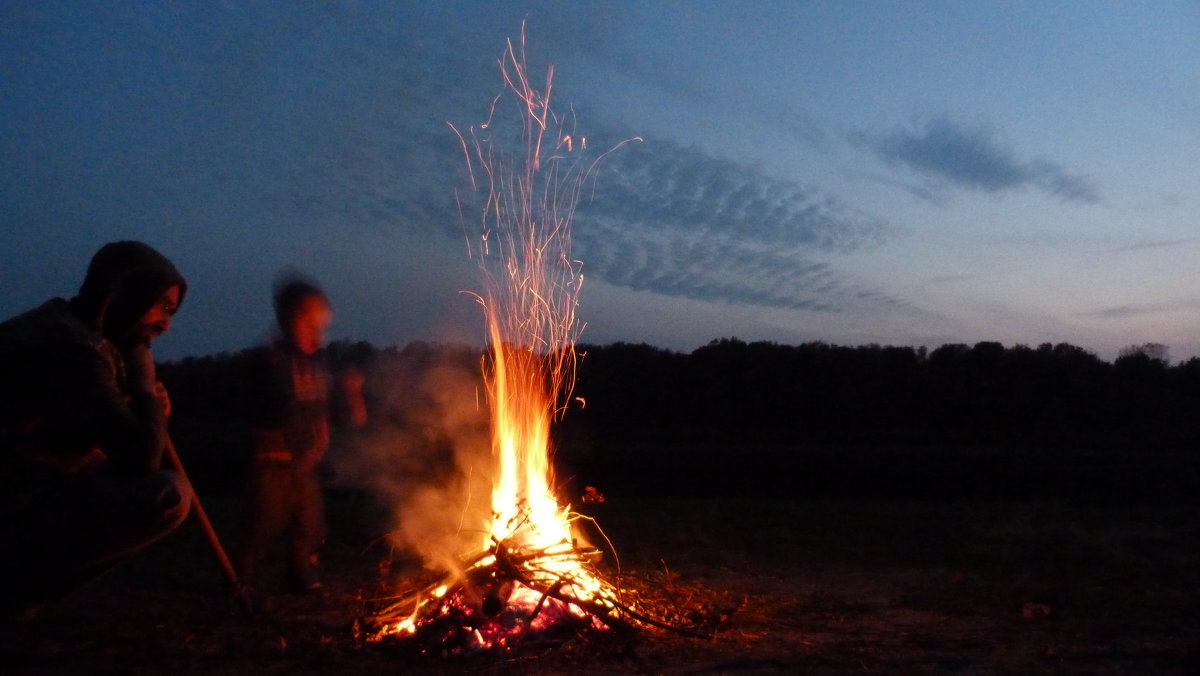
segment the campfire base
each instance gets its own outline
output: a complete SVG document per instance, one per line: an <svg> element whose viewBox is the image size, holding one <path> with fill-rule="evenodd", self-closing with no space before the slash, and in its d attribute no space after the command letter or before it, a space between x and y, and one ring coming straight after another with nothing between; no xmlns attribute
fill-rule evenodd
<svg viewBox="0 0 1200 676"><path fill-rule="evenodd" d="M449 592L438 602L428 602L414 618L405 618L397 622L382 621L377 617L360 620L360 628L366 637L401 649L442 657L492 652L502 654L521 650L536 649L602 634L610 634L605 625L592 618L571 611L558 601L550 601L533 610L516 603L509 604L497 613L490 614L474 603L465 587L460 587Z"/></svg>
<svg viewBox="0 0 1200 676"><path fill-rule="evenodd" d="M619 640L634 640L642 631L660 630L700 639L710 639L721 623L733 613L733 606L692 589L686 593L666 574L662 585L647 581L636 590L607 582L594 565L599 558L597 550L579 549L566 543L547 549L533 550L514 547L501 540L494 547L471 559L456 583L448 584L444 580L419 582L414 590L358 621L356 634L367 641L384 643L422 654L446 656L493 652L504 654L522 649L539 648L599 634Z"/></svg>

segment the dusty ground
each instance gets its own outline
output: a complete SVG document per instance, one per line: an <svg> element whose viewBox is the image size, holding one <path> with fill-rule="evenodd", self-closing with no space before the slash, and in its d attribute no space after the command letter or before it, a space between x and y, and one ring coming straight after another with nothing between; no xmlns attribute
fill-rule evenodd
<svg viewBox="0 0 1200 676"><path fill-rule="evenodd" d="M28 623L4 627L1 672L17 674L125 673L320 674L347 673L660 673L664 674L883 673L1096 673L1179 674L1200 673L1200 508L1195 505L1071 505L1051 502L987 504L874 501L715 499L611 500L591 510L619 550L623 568L646 580L707 592L737 605L739 609L710 642L649 631L634 644L597 639L547 646L515 656L484 656L451 660L403 654L391 647L357 642L350 625L367 609L360 599L379 594L381 547L365 547L355 505L333 504L335 536L326 557L327 597L292 597L265 583L259 590L256 616L247 619L226 599L218 573L193 524ZM237 502L210 500L205 502L223 533L236 528ZM404 575L415 571L401 560L395 567Z"/></svg>

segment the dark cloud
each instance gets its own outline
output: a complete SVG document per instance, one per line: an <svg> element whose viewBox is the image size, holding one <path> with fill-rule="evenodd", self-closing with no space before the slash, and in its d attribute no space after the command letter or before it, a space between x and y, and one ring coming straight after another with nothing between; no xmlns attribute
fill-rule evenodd
<svg viewBox="0 0 1200 676"><path fill-rule="evenodd" d="M993 192L1030 188L1035 188L1063 201L1090 204L1102 201L1097 189L1086 177L1072 173L1055 163L1043 159L1021 160L995 140L992 134L982 129L965 129L944 116L929 121L915 128L901 128L887 134L874 136L861 134L854 137L854 142L867 147L888 164L904 166L936 184L949 184L965 188Z"/></svg>

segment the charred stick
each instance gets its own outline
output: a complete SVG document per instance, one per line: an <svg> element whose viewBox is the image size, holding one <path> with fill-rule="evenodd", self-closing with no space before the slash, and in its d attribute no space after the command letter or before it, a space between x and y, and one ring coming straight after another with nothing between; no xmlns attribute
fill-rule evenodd
<svg viewBox="0 0 1200 676"><path fill-rule="evenodd" d="M691 638L712 639L712 632L705 632L673 624L655 619L625 604L613 601L610 598L607 602L612 609L640 623L666 630ZM626 622L622 621L610 614L610 608L600 603L577 598L558 591L549 595L565 603L571 603L596 616L612 628L618 628L610 619L619 622L622 629L631 631L631 626Z"/></svg>
<svg viewBox="0 0 1200 676"><path fill-rule="evenodd" d="M510 560L506 548L497 540L495 550L498 567L511 578L534 590L542 593L542 598L538 603L539 610L547 597L556 599L563 603L575 605L594 615L613 630L626 635L633 632L633 628L625 622L611 615L600 605L582 600L563 593L562 587L566 579L560 576L556 582L548 587L544 587L536 581L530 579Z"/></svg>
<svg viewBox="0 0 1200 676"><path fill-rule="evenodd" d="M564 603L575 605L585 611L594 615L609 627L623 633L630 633L634 630L628 623L612 615L604 605L563 593L562 586L566 579L560 576L556 583L545 589L538 589L542 586L522 573L512 560L512 554L504 547L502 542L494 539L497 564L505 573L534 590L542 592L543 598L539 603L539 607L546 597L554 598ZM638 622L677 633L688 637L710 639L713 633L698 631L657 620L636 611L627 605L609 600L611 607Z"/></svg>
<svg viewBox="0 0 1200 676"><path fill-rule="evenodd" d="M662 588L670 602L674 604L676 608L680 608L681 606L675 594L674 586L671 581L672 577L672 573L666 563L665 559L660 559L663 571L663 578L664 582Z"/></svg>
<svg viewBox="0 0 1200 676"><path fill-rule="evenodd" d="M406 617L420 608L433 596L433 591L439 587L448 584L448 578L439 578L403 596L390 597L402 599L391 604L377 613L375 617L394 617L399 615L394 614L397 609L407 606L412 609L403 615ZM495 554L490 550L484 550L463 561L462 569L466 576L489 556Z"/></svg>
<svg viewBox="0 0 1200 676"><path fill-rule="evenodd" d="M637 622L673 632L686 637L709 640L713 637L713 631L706 632L658 620L651 617L622 604L613 603L613 607Z"/></svg>
<svg viewBox="0 0 1200 676"><path fill-rule="evenodd" d="M426 586L417 591L404 596L401 600L391 604L374 615L386 621L400 617L407 617L421 608L425 603L434 598L433 591L445 583L437 582Z"/></svg>
<svg viewBox="0 0 1200 676"><path fill-rule="evenodd" d="M545 596L555 599L565 604L574 605L594 616L611 629L623 635L630 635L635 631L630 624L621 619L610 614L609 609L598 603L585 600L563 592L562 588L564 580L560 580L559 582L543 589L535 582L521 581L535 591L539 591Z"/></svg>
<svg viewBox="0 0 1200 676"><path fill-rule="evenodd" d="M527 631L533 621L541 611L544 606L547 599L550 598L550 592L558 593L562 586L565 580L559 579L547 592L542 594L537 604L525 622L525 627Z"/></svg>

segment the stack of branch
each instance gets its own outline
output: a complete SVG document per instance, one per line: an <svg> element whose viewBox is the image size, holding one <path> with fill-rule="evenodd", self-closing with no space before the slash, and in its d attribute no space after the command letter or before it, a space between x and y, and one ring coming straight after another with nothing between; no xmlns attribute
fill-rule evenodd
<svg viewBox="0 0 1200 676"><path fill-rule="evenodd" d="M371 640L391 638L421 642L436 641L445 646L447 638L466 627L480 627L501 614L515 585L524 585L540 598L536 605L522 621L524 626L518 637L526 640L532 623L550 602L572 606L623 638L633 638L640 628L653 628L693 638L710 639L734 608L700 589L685 589L672 581L670 575L663 576L663 581L641 580L638 588L608 583L595 566L598 552L565 542L545 548L518 547L507 540L494 541L494 546L463 561L461 581L439 594L439 589L447 584L443 578L416 582L405 594L384 600L386 605L360 621L360 634ZM409 619L413 621L411 633L395 634L395 626ZM599 589L591 593L582 579L586 577L600 582Z"/></svg>

